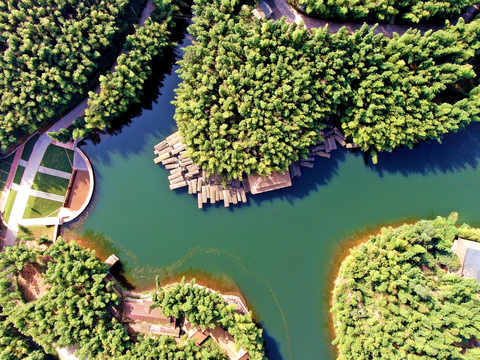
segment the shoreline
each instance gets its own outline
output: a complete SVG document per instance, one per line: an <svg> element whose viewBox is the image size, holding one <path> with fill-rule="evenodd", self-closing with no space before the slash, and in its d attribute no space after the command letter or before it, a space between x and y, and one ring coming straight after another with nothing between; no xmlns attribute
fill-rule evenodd
<svg viewBox="0 0 480 360"><path fill-rule="evenodd" d="M233 284L228 284L219 278L214 278L213 275L209 274L205 271L200 270L197 272L193 271L188 273L180 272L169 276L167 281L160 281L160 286L165 287L180 283L184 276L186 280L185 285L189 286L193 278L195 278L195 286L201 287L211 292L218 292L221 297L227 302L228 297L233 300L237 299L243 309L252 313L252 318L254 322L258 322L252 306L246 299L238 286L234 283L233 279L227 278ZM156 290L157 288L153 278L153 285L146 287L136 286L132 284L134 288L131 292L133 294L146 294Z"/></svg>
<svg viewBox="0 0 480 360"><path fill-rule="evenodd" d="M247 305L245 300L241 294L233 294L223 293L219 291L206 286L200 284L195 281L194 286L201 288L203 288L207 291L213 293L218 293L227 304L228 305L235 304L240 306L240 312L237 307L237 312L244 314L248 314L251 310ZM123 296L128 297L137 297L141 299L152 299L151 292L155 291L158 288L154 287L156 288L151 290L137 291L121 290ZM163 288L169 287L171 285L180 284L180 282L176 281L160 286ZM184 286L191 286L191 281L186 281ZM118 282L118 281L112 274L111 276Z"/></svg>
<svg viewBox="0 0 480 360"><path fill-rule="evenodd" d="M338 349L335 345L331 344L336 337L333 315L330 310L333 306L333 293L335 286L338 281L341 267L346 258L350 255L350 250L359 246L369 240L371 236L375 236L380 232L382 228L389 227L397 227L406 224L415 224L419 219L411 217L401 220L383 223L373 226L369 226L363 229L355 231L355 234L349 237L343 242L341 244L330 261L331 266L328 275L328 283L324 294L328 296L328 300L329 308L325 310L328 312L328 322L326 325L327 334L329 338L329 342L336 357L338 357Z"/></svg>

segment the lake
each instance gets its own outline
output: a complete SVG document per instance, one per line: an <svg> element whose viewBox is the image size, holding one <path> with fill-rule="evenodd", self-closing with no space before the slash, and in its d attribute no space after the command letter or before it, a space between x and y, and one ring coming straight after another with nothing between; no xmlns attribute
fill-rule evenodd
<svg viewBox="0 0 480 360"><path fill-rule="evenodd" d="M446 216L453 211L459 212L460 221L476 225L480 224L479 180L480 124L472 124L464 131L446 136L441 144L434 142L422 144L415 149L402 149L390 154L379 154L379 165L367 165L362 154L344 150L336 150L330 159L316 158L314 169L302 168L303 176L294 180L291 188L249 197L248 205L224 208L223 204L209 205L199 211L196 197L187 194L186 190L169 191L167 172L162 166L153 164L153 146L175 131L173 98L175 89L180 81L173 66L172 72L156 80L161 83L160 94L153 89L145 95L157 101L114 135L102 135L98 144L88 142L81 147L93 164L96 181L94 198L85 215L68 227L87 242L93 243L102 257L114 251L123 263L126 278L140 290L151 288L158 273L164 283L177 279L183 274L194 275L204 283L228 292L241 292L264 330L269 359L335 359L329 327L330 291L339 260L353 241L385 224L396 224L421 218L431 219L438 215Z"/></svg>

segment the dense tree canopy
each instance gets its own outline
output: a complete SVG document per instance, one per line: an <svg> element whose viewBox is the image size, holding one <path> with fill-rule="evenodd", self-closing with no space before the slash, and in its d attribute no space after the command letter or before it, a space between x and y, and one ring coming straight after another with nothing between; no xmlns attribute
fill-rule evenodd
<svg viewBox="0 0 480 360"><path fill-rule="evenodd" d="M135 34L128 36L124 50L126 51L118 57L114 72L100 77L100 93L89 92L88 107L84 118L86 129L97 128L102 129L118 116L125 111L131 103L139 101L144 82L152 71L150 66L152 59L161 54L163 48L170 45L168 29L172 22L172 14L177 8L172 4L172 0L153 0L155 9L144 25L136 30ZM80 130L79 134L74 134L74 138L84 137Z"/></svg>
<svg viewBox="0 0 480 360"><path fill-rule="evenodd" d="M331 35L325 27L308 31L301 25L289 25L283 20L266 22L251 18L251 9L235 0L195 0L195 19L189 30L196 40L193 45L186 48L180 71L182 82L177 90L175 120L187 146L188 155L207 172L238 178L245 172L265 175L288 168L289 164L306 156L309 147L319 138L318 131L330 120L339 124L348 138L358 144L363 151L371 152L375 163L378 151L390 151L399 146L412 146L423 140L438 139L444 134L458 129L477 118L480 102L474 65L479 45L480 19L466 25L462 20L455 26L448 25L445 30L423 34L411 29L401 36L396 35L391 39L366 27L350 35L345 28Z"/></svg>
<svg viewBox="0 0 480 360"><path fill-rule="evenodd" d="M19 332L30 336L47 351L52 352L54 346L78 346L79 357L106 355L112 356L126 350L129 337L122 325L113 318L109 310L112 306L117 305L119 300L114 292L108 290L113 285L104 281L108 267L93 256L92 252L72 243L67 243L60 239L44 252L19 245L9 247L1 254L0 269L7 268L2 273L3 281L8 281L8 275L11 271L15 275L27 263L38 264L45 268L44 276L46 284L50 285L47 293L35 301L24 302L20 290L8 289L2 293L2 297L10 300L3 307L4 313Z"/></svg>
<svg viewBox="0 0 480 360"><path fill-rule="evenodd" d="M92 251L84 249L72 242L67 243L60 238L46 250L42 250L19 243L6 249L0 253L0 290L1 313L0 318L0 358L5 359L17 359L40 360L45 358L45 353L54 353L54 348L75 346L78 358L132 360L165 359L188 360L192 359L225 360L225 354L213 343L208 343L200 348L184 334L177 343L173 338L164 336L154 337L139 335L135 340L130 338L124 325L112 317L111 308L120 304L116 292L110 290L114 283L105 281L108 267L96 258ZM18 280L19 273L27 266L36 266L43 275L47 288L46 293L35 299L26 301ZM226 319L221 324L243 334L235 335L241 344L247 344L245 337L250 336L250 345L256 344L258 354L264 348L254 342L261 333L252 322L250 316L241 316L235 326L236 318ZM205 300L204 294L191 294L189 300L199 304ZM226 305L222 303L216 307L223 309ZM171 309L165 314L172 315Z"/></svg>
<svg viewBox="0 0 480 360"><path fill-rule="evenodd" d="M211 173L216 172L239 178L243 172L268 174L275 170L283 170L292 162L307 154L307 148L317 140L317 131L323 127L321 120L329 110L323 102L317 81L319 70L311 60L311 47L303 43L307 40L306 31L287 25L284 21L264 23L251 21L249 9L243 6L240 15L234 15L237 1L214 1L212 5L207 0L196 1L194 24L188 29L196 40L195 45L187 48L182 61L180 76L184 81L177 92L175 120L189 147L189 153L195 162Z"/></svg>
<svg viewBox="0 0 480 360"><path fill-rule="evenodd" d="M3 149L23 134L32 132L59 116L61 112L71 106L71 101L83 96L92 84L92 74L99 70L99 63L104 70L111 65L103 63L107 50L112 50L112 43L116 37L127 30L127 20L133 13L128 0L16 0L12 1L0 1L0 142Z"/></svg>
<svg viewBox="0 0 480 360"><path fill-rule="evenodd" d="M476 3L476 0L444 0L440 1L434 0L403 0L399 1L391 0L348 0L340 1L318 0L291 0L293 4L297 4L308 14L335 20L365 20L387 22L394 16L405 21L415 23L448 18L460 13L465 8Z"/></svg>
<svg viewBox="0 0 480 360"><path fill-rule="evenodd" d="M185 317L194 325L199 325L205 328L207 326L214 327L218 324L228 331L235 338L235 344L244 348L250 355L252 359L261 360L265 358L262 334L262 330L253 322L251 313L244 315L235 311L236 305L227 305L219 293L212 293L202 287L195 286L195 279L193 279L187 287L185 284L185 277L180 284L170 285L159 289L151 295L157 307L161 307L162 311L166 316Z"/></svg>
<svg viewBox="0 0 480 360"><path fill-rule="evenodd" d="M395 36L391 39L381 35L375 35L365 27L348 38L351 45L343 65L350 75L344 87L350 90L345 93L346 101L337 110L345 135L356 143L365 151L369 151L376 163L376 153L382 151L390 151L397 147L404 146L412 147L419 142L430 139L440 139L442 135L458 130L470 122L478 119L480 101L478 83L472 64L476 61L475 52L479 47L480 20L467 24L461 21L455 26L449 26L444 30L426 34L422 36L419 31L408 30L403 36Z"/></svg>
<svg viewBox="0 0 480 360"><path fill-rule="evenodd" d="M439 218L432 221L421 221L413 225L404 225L398 228L385 228L377 235L353 250L343 262L334 288L332 312L336 336L334 342L339 348L339 359L433 359L479 359L480 349L471 349L466 346L469 341L480 339L480 285L473 279L467 279L452 275L447 270L456 270L459 266L458 257L449 250L459 231L455 226L456 215L447 219ZM466 234L470 229L463 227L460 234Z"/></svg>
<svg viewBox="0 0 480 360"><path fill-rule="evenodd" d="M45 360L49 359L46 353L40 348L34 344L32 340L21 334L10 324L6 320L4 317L0 317L0 359L5 360L13 360L17 359L32 360Z"/></svg>

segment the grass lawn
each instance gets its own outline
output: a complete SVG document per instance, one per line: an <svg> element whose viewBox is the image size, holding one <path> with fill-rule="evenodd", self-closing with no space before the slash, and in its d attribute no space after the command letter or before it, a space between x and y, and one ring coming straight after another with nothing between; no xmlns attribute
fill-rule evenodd
<svg viewBox="0 0 480 360"><path fill-rule="evenodd" d="M74 152L72 150L57 146L52 144L48 146L40 165L45 167L62 171L70 173L72 172L73 156Z"/></svg>
<svg viewBox="0 0 480 360"><path fill-rule="evenodd" d="M15 156L15 152L11 154L11 155L4 159L0 160L0 170L4 172L9 172L10 168Z"/></svg>
<svg viewBox="0 0 480 360"><path fill-rule="evenodd" d="M19 185L25 169L23 166L18 165L17 170L14 177L13 182L15 184Z"/></svg>
<svg viewBox="0 0 480 360"><path fill-rule="evenodd" d="M40 236L44 235L48 235L48 240L53 241L54 229L56 228L53 226L33 226L27 227L19 226L19 233L26 235L31 236L36 239L40 238Z"/></svg>
<svg viewBox="0 0 480 360"><path fill-rule="evenodd" d="M8 174L11 168L11 165L13 161L15 156L15 152L11 154L11 155L4 159L0 160L0 191L3 191L4 186L7 179L8 178Z"/></svg>
<svg viewBox="0 0 480 360"><path fill-rule="evenodd" d="M37 173L34 180L32 185L32 189L48 193L65 196L69 182L68 179L58 177L38 172Z"/></svg>
<svg viewBox="0 0 480 360"><path fill-rule="evenodd" d="M9 219L15 200L17 193L17 191L11 189L8 196L2 216L5 222L8 223Z"/></svg>
<svg viewBox="0 0 480 360"><path fill-rule="evenodd" d="M58 213L63 204L64 203L51 200L40 198L30 195L28 199L24 214L22 219L27 219L47 217L55 217Z"/></svg>
<svg viewBox="0 0 480 360"><path fill-rule="evenodd" d="M28 161L32 152L34 146L40 135L37 133L25 144L21 157L22 160Z"/></svg>

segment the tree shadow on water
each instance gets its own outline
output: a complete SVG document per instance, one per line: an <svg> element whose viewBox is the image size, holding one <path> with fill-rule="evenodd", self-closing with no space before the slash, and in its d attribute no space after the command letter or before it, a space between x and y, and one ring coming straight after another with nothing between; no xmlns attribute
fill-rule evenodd
<svg viewBox="0 0 480 360"><path fill-rule="evenodd" d="M269 335L269 334L266 328L262 324L261 326L263 330L263 333L262 333L265 344L266 355L267 359L272 360L282 360L283 358L281 355L279 346L279 342Z"/></svg>
<svg viewBox="0 0 480 360"><path fill-rule="evenodd" d="M412 149L405 147L397 149L390 153L380 153L378 157L378 164L372 164L368 156L360 151L354 151L355 156L364 156L367 167L377 173L382 177L386 174L401 174L406 177L417 174L424 175L459 171L470 168L475 168L479 167L480 147L480 123L472 123L463 130L443 136L442 143L433 140L421 143ZM341 163L345 161L348 150L344 149L332 151L330 159L315 157L314 169L301 167L302 177L292 179L292 186L290 187L255 195L249 197L249 201L259 204L266 201L272 202L278 199L285 200L292 204L297 199L302 199L317 191L322 187L328 185L337 174Z"/></svg>
<svg viewBox="0 0 480 360"><path fill-rule="evenodd" d="M405 176L416 174L426 175L430 173L444 173L458 171L470 168L477 168L479 164L480 148L480 123L472 123L462 130L455 133L448 134L442 139L442 143L432 140L428 142L422 143L412 149L404 147L396 150L390 153L380 153L378 159L378 164L374 165L370 164L367 166L382 176L386 173L394 174L399 173Z"/></svg>
<svg viewBox="0 0 480 360"><path fill-rule="evenodd" d="M177 42L179 46L171 46L163 49L163 53L155 58L151 63L152 73L144 83L143 91L138 102L130 105L125 113L113 120L105 130L96 130L89 134L88 139L83 141L81 145L89 144L98 145L105 139L122 134L127 128L129 133L108 142L108 152L115 152L124 155L141 152L150 136L158 137L159 141L175 127L173 119L174 107L170 103L173 99L173 89L177 87L179 81L178 77L174 72L176 63L182 54L181 47L190 44L191 40L185 37L188 23L186 20L178 20L171 40ZM107 152L96 152L94 149L92 157L100 156L104 162L109 163L110 158ZM151 111L155 108L160 108L161 111ZM149 131L145 131L145 127L150 127Z"/></svg>
<svg viewBox="0 0 480 360"><path fill-rule="evenodd" d="M302 177L292 179L292 186L251 196L248 199L255 203L259 203L267 201L271 202L277 199L285 200L293 204L296 199L302 199L308 197L313 192L318 191L319 187L322 186L328 185L332 178L337 175L338 169L341 163L345 161L347 150L343 149L337 149L331 153L331 158L327 159L328 158L315 157L314 167L312 168L301 167Z"/></svg>

